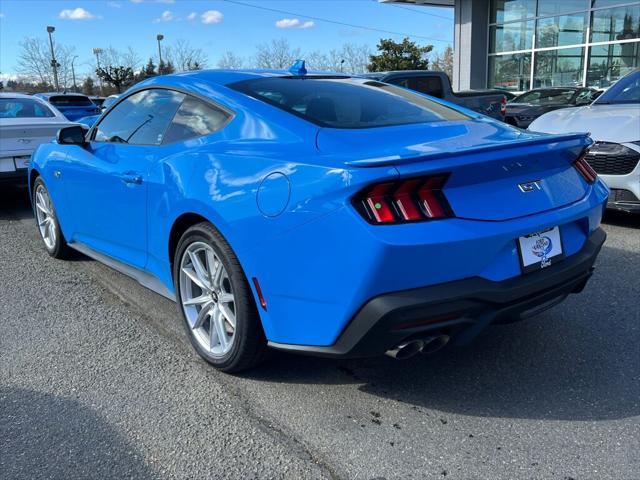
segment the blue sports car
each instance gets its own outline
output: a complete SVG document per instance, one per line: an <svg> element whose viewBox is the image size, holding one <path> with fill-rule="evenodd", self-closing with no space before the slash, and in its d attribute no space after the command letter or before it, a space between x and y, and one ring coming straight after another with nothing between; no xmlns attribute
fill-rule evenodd
<svg viewBox="0 0 640 480"><path fill-rule="evenodd" d="M200 71L150 78L124 93L86 133L79 125L61 129L55 142L38 147L30 164L29 179L37 225L49 255L62 259L72 247L137 279L140 283L176 301L193 346L204 359L223 371L236 372L257 364L269 348L332 357L361 357L386 353L397 358L435 351L448 343L465 344L489 324L513 321L541 312L584 288L605 238L600 222L609 192L583 158L592 141L584 134L554 135L528 133L451 104L375 80L335 74L307 73L301 64L289 71Z"/></svg>

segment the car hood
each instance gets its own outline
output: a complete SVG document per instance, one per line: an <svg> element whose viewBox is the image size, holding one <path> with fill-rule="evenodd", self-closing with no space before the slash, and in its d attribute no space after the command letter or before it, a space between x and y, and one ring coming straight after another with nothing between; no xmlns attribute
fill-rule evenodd
<svg viewBox="0 0 640 480"><path fill-rule="evenodd" d="M529 126L529 130L539 132L558 134L574 132L584 132L591 133L592 138L597 141L603 141L619 143L631 142L640 140L640 106L636 104L604 105L595 103L589 106L563 109L547 113L536 120Z"/></svg>

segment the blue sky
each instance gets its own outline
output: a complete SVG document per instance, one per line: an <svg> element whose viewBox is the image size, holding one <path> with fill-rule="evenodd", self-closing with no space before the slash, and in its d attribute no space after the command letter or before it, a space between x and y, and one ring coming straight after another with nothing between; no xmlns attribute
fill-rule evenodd
<svg viewBox="0 0 640 480"><path fill-rule="evenodd" d="M56 26L55 41L76 47L80 74L88 71L92 48L112 46L122 50L132 46L144 60L157 53L156 34L162 33L168 43L180 39L188 40L194 47L202 48L208 55L210 65L214 65L222 54L229 50L243 57L254 55L256 45L277 38L287 38L293 47L299 47L304 51L327 51L347 43L375 45L381 37L403 38L398 35L327 22L323 19L412 35L414 40L422 44L433 44L436 50L441 50L453 41L453 11L446 8L390 5L371 0L236 0L160 0L0 0L0 71L3 77L14 74L19 42L25 37L46 37L46 25ZM270 11L265 9L283 10L289 13ZM253 8L247 4L264 8Z"/></svg>

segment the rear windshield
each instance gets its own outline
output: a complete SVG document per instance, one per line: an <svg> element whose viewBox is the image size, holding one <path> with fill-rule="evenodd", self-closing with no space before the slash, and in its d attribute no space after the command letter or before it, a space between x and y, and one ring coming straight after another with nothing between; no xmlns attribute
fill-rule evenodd
<svg viewBox="0 0 640 480"><path fill-rule="evenodd" d="M65 107L70 106L94 106L94 105L89 98L84 96L65 95L63 96L53 96L49 98L50 103L51 103L55 106Z"/></svg>
<svg viewBox="0 0 640 480"><path fill-rule="evenodd" d="M27 98L0 98L0 118L32 118L53 117L55 116L51 109L45 105L33 99Z"/></svg>
<svg viewBox="0 0 640 480"><path fill-rule="evenodd" d="M525 103L538 105L555 104L569 104L574 97L577 91L576 89L555 89L551 90L537 90L525 93L513 100L512 103Z"/></svg>
<svg viewBox="0 0 640 480"><path fill-rule="evenodd" d="M243 81L230 85L232 88L321 126L335 128L368 128L442 121L467 120L469 117L458 111L440 104L425 97L402 88L363 78L331 77L272 77Z"/></svg>
<svg viewBox="0 0 640 480"><path fill-rule="evenodd" d="M636 71L635 73L629 74L618 81L600 96L596 102L598 104L636 104L640 103L640 71Z"/></svg>

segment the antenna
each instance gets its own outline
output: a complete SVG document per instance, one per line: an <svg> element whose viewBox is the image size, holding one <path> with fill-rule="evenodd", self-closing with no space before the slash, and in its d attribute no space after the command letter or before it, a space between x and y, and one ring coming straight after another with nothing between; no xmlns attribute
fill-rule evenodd
<svg viewBox="0 0 640 480"><path fill-rule="evenodd" d="M305 66L305 60L299 60L301 59L297 60L296 60L294 64L289 68L289 72L293 73L291 74L302 76L307 74L307 70Z"/></svg>

